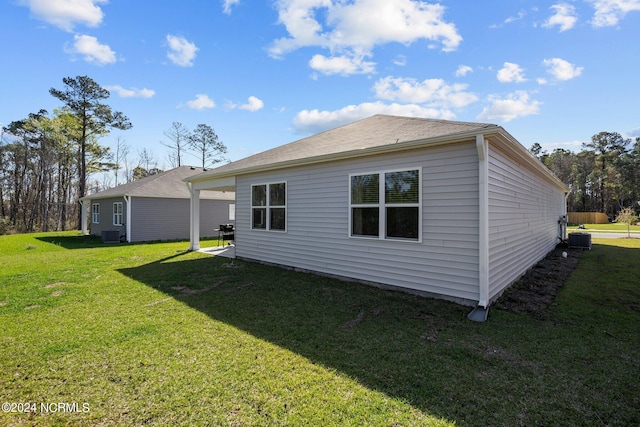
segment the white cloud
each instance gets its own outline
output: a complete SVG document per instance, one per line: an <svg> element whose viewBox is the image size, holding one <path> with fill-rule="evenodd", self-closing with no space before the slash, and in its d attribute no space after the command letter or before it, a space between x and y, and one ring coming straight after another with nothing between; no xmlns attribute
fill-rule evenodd
<svg viewBox="0 0 640 427"><path fill-rule="evenodd" d="M249 96L247 103L239 105L231 101L227 101L225 104L225 108L228 110L241 109L246 110L252 112L258 111L264 107L264 102L260 99L254 96Z"/></svg>
<svg viewBox="0 0 640 427"><path fill-rule="evenodd" d="M90 27L96 27L101 24L103 17L103 13L98 5L102 3L106 4L109 0L20 0L20 4L29 7L31 13L35 18L52 24L66 31L71 32L76 24L81 24Z"/></svg>
<svg viewBox="0 0 640 427"><path fill-rule="evenodd" d="M542 24L543 27L550 28L558 25L560 32L566 31L574 27L578 19L576 15L575 7L572 5L564 3L553 5L549 8L554 10L555 14Z"/></svg>
<svg viewBox="0 0 640 427"><path fill-rule="evenodd" d="M577 67L567 61L560 58L553 58L549 59L543 59L543 65L547 68L547 72L553 76L556 80L563 81L569 80L574 78L580 76L584 68L582 67Z"/></svg>
<svg viewBox="0 0 640 427"><path fill-rule="evenodd" d="M524 77L523 71L521 67L517 64L508 62L505 62L502 69L499 70L497 74L497 79L503 83L514 82L518 83L526 81Z"/></svg>
<svg viewBox="0 0 640 427"><path fill-rule="evenodd" d="M187 106L192 109L199 110L215 108L215 102L211 99L210 99L208 95L204 94L197 94L195 99L187 102Z"/></svg>
<svg viewBox="0 0 640 427"><path fill-rule="evenodd" d="M342 75L361 74L367 74L375 72L375 63L366 61L361 57L359 58L347 56L336 56L328 58L319 54L315 54L309 62L309 66L313 69L323 74L327 75L338 74Z"/></svg>
<svg viewBox="0 0 640 427"><path fill-rule="evenodd" d="M399 55L393 60L393 64L397 65L398 66L405 66L407 63L407 59L405 55Z"/></svg>
<svg viewBox="0 0 640 427"><path fill-rule="evenodd" d="M99 65L104 65L114 63L117 61L116 54L108 45L99 43L96 37L85 35L75 35L73 47L65 46L65 52L72 54L78 54L83 55L84 60L87 62Z"/></svg>
<svg viewBox="0 0 640 427"><path fill-rule="evenodd" d="M504 22L505 24L509 24L520 20L524 18L525 17L527 13L523 10L522 10L518 12L517 16L513 16L506 18Z"/></svg>
<svg viewBox="0 0 640 427"><path fill-rule="evenodd" d="M364 103L357 105L350 105L334 111L306 110L300 111L294 119L294 127L299 133L306 134L314 134L361 119L368 117L375 114L383 114L418 117L446 119L454 119L453 115L450 111L429 108L414 104L387 104L379 101L371 103Z"/></svg>
<svg viewBox="0 0 640 427"><path fill-rule="evenodd" d="M529 98L529 94L525 91L517 91L514 93L510 94L505 98L500 98L493 95L488 98L490 105L484 108L482 112L477 116L477 120L485 121L488 120L495 120L504 122L508 122L514 119L536 114L539 114L539 108L543 103Z"/></svg>
<svg viewBox="0 0 640 427"><path fill-rule="evenodd" d="M263 108L264 106L264 102L258 98L254 96L250 96L247 103L239 106L239 108L253 112L257 111Z"/></svg>
<svg viewBox="0 0 640 427"><path fill-rule="evenodd" d="M197 52L199 50L194 43L190 42L183 37L171 35L167 35L166 38L169 48L167 56L175 65L186 67L192 66Z"/></svg>
<svg viewBox="0 0 640 427"><path fill-rule="evenodd" d="M457 77L461 77L465 76L469 73L473 72L473 68L469 66L465 65L460 65L457 69L455 73L456 78Z"/></svg>
<svg viewBox="0 0 640 427"><path fill-rule="evenodd" d="M568 150L574 152L579 152L581 149L584 142L577 140L573 140L575 141L554 142L540 143L544 151L552 152L557 149L561 149Z"/></svg>
<svg viewBox="0 0 640 427"><path fill-rule="evenodd" d="M230 15L231 13L231 8L236 5L240 3L240 0L223 0L223 13Z"/></svg>
<svg viewBox="0 0 640 427"><path fill-rule="evenodd" d="M427 79L421 82L414 79L406 78L400 78L386 77L378 80L373 87L377 98L385 100L421 104L425 104L430 107L439 108L462 108L474 102L478 99L474 94L465 91L469 85L463 84L456 84L450 85L441 79Z"/></svg>
<svg viewBox="0 0 640 427"><path fill-rule="evenodd" d="M294 120L294 126L297 131L304 134L311 133L316 133L376 114L384 114L445 119L450 120L455 119L455 114L451 109L462 108L478 100L474 94L466 92L467 84L448 84L442 79L428 79L421 82L410 78L395 78L389 76L378 80L373 87L376 96L380 101L363 103L356 105L350 105L334 111L322 111L317 109L299 111Z"/></svg>
<svg viewBox="0 0 640 427"><path fill-rule="evenodd" d="M489 26L489 28L494 29L500 28L504 26L503 25L512 23L523 19L527 14L527 12L523 10L520 10L516 16L510 16L505 19L502 24L493 24Z"/></svg>
<svg viewBox="0 0 640 427"><path fill-rule="evenodd" d="M387 0L356 0L349 2L338 0L281 0L276 3L279 14L279 22L285 26L289 36L274 41L269 49L270 56L277 58L302 47L317 47L328 49L335 58L342 57L363 58L372 55L372 51L375 46L393 42L409 44L422 39L435 43L439 43L443 51L451 51L456 49L462 40L454 24L444 21L445 8L441 5L409 0L398 0L391 2ZM357 72L363 72L366 68L356 68ZM321 23L320 17L325 18Z"/></svg>
<svg viewBox="0 0 640 427"><path fill-rule="evenodd" d="M640 11L640 0L588 0L592 3L595 10L594 16L591 22L594 27L614 26L618 24L619 20L623 19L628 12Z"/></svg>
<svg viewBox="0 0 640 427"><path fill-rule="evenodd" d="M150 89L142 88L144 89L133 88L127 89L122 87L118 85L113 85L111 86L105 86L105 89L116 92L122 98L150 98L155 95L155 91Z"/></svg>

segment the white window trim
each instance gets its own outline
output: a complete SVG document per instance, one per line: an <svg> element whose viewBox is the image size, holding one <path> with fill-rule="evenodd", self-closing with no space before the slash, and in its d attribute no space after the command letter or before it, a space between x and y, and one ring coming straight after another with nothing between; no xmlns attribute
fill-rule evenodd
<svg viewBox="0 0 640 427"><path fill-rule="evenodd" d="M113 221L112 221L114 226L121 226L123 225L124 215L124 211L123 202L114 202L113 205ZM119 211L115 209L118 204L120 207ZM116 221L118 217L120 221L118 224Z"/></svg>
<svg viewBox="0 0 640 427"><path fill-rule="evenodd" d="M423 212L423 174L422 167L403 167L405 168L358 172L349 174L348 184L348 202L349 206L348 213L348 237L354 239L372 240L396 242L409 243L422 243L423 227L423 222L422 218ZM417 204L418 210L418 239L411 239L391 237L386 237L386 208L390 206L393 207L416 207L416 203L404 204L393 204L387 205L385 198L385 174L397 172L411 171L418 170L419 176L419 199ZM372 175L374 174L379 175L379 200L378 204L370 204L364 205L351 203L351 182L353 176ZM355 235L352 233L353 207L375 207L377 206L379 210L379 225L378 236L373 236Z"/></svg>
<svg viewBox="0 0 640 427"><path fill-rule="evenodd" d="M250 220L251 230L263 232L269 232L286 233L288 229L288 202L289 198L288 193L289 186L287 181L273 181L269 182L264 182L252 184L250 188L251 213ZM285 186L285 205L281 205L271 206L270 202L269 185L284 184ZM270 228L271 220L271 208L285 208L285 226L284 230ZM253 206L253 187L258 186L263 186L264 184L267 188L266 193L267 200L265 206ZM266 209L266 228L254 228L253 223L253 208L262 208Z"/></svg>
<svg viewBox="0 0 640 427"><path fill-rule="evenodd" d="M100 203L92 203L91 211L91 215L92 223L95 224L99 224L100 222Z"/></svg>

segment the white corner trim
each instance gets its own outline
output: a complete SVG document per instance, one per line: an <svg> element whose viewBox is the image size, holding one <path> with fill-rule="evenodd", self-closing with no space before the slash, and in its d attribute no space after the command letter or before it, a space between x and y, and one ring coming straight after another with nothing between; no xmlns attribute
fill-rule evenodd
<svg viewBox="0 0 640 427"><path fill-rule="evenodd" d="M476 136L476 146L478 154L479 182L478 196L479 200L479 272L479 298L478 305L486 308L489 303L489 203L488 180L489 176L488 165L488 151L489 147L484 135L480 134Z"/></svg>

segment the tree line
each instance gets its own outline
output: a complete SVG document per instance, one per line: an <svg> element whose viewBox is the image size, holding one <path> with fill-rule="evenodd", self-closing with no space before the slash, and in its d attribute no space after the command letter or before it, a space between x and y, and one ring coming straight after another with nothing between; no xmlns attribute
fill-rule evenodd
<svg viewBox="0 0 640 427"><path fill-rule="evenodd" d="M640 209L640 138L624 138L617 132L601 132L592 136L590 141L582 144L582 150L576 153L565 149L557 148L550 153L542 150L540 144L534 144L529 150L538 158L561 180L568 185L570 192L567 201L567 211L572 212L602 212L612 220L625 208L630 208L637 213Z"/></svg>
<svg viewBox="0 0 640 427"><path fill-rule="evenodd" d="M14 121L0 130L0 235L12 229L21 232L65 230L79 228L82 214L78 201L87 194L108 188L113 183L93 181L89 178L99 172L108 172L115 176L115 186L162 171L146 148L139 152L139 161L135 167L128 160L129 146L119 137L114 148L101 145L99 141L114 129L125 130L132 128L130 120L121 112L115 111L104 102L111 94L87 76L64 77L62 89L50 88L50 94L61 101L62 105L51 114L46 109L30 114L25 118ZM600 132L583 144L580 153L558 148L549 153L543 150L539 144L534 144L529 150L570 188L567 210L575 212L602 212L612 219L627 207L637 213L640 209L640 138L626 139L616 132ZM169 160L172 167L185 165L185 155L194 155L203 168L223 161L227 149L210 125L200 124L192 131L179 122L174 122L164 134L169 142L159 142L170 149Z"/></svg>
<svg viewBox="0 0 640 427"><path fill-rule="evenodd" d="M51 88L48 92L63 103L51 113L43 109L3 126L0 132L0 235L10 231L24 232L65 230L79 228L83 213L78 200L91 193L111 187L111 182L102 184L90 178L100 172L107 172L115 176L115 185L161 172L151 154L146 148L139 152L139 161L135 167L128 160L129 146L119 137L114 148L99 144L100 140L115 129L126 131L132 127L130 120L122 112L114 111L105 101L110 97L110 92L87 76L63 78L63 89ZM193 132L175 121L171 130L179 129L181 141L177 144L170 131L164 133L172 142L166 145L171 149L169 160L172 166L180 166L183 162L181 157L188 152L195 152L203 167L222 161L226 148L210 126L201 123Z"/></svg>

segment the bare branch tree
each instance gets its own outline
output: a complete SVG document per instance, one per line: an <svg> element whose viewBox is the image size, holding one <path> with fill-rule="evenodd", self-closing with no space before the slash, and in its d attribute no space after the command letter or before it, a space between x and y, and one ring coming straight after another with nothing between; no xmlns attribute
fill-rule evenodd
<svg viewBox="0 0 640 427"><path fill-rule="evenodd" d="M171 149L172 151L169 155L169 161L172 167L180 167L182 164L182 156L189 144L190 130L181 123L176 121L172 123L171 128L163 133L171 142L169 143L159 142L163 145Z"/></svg>
<svg viewBox="0 0 640 427"><path fill-rule="evenodd" d="M115 184L117 187L118 183L118 174L119 170L123 168L123 162L126 168L126 160L129 152L129 148L125 141L118 136L116 143L116 147L114 157ZM126 170L125 168L125 174Z"/></svg>

